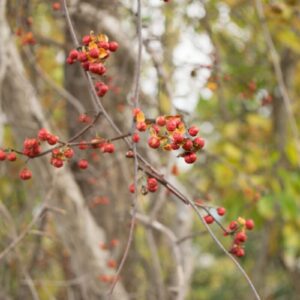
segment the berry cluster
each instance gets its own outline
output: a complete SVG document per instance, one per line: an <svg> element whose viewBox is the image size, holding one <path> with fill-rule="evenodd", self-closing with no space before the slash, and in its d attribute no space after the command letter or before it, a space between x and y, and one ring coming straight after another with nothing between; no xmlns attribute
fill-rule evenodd
<svg viewBox="0 0 300 300"><path fill-rule="evenodd" d="M88 71L94 74L100 75L104 75L106 73L106 69L104 65L105 60L109 57L110 53L117 51L118 47L118 43L114 41L109 42L108 38L105 34L100 34L96 36L92 31L90 34L83 37L82 42L82 46L77 49L74 49L69 52L69 56L67 58L67 63L72 64L77 61L80 62L84 70Z"/></svg>
<svg viewBox="0 0 300 300"><path fill-rule="evenodd" d="M143 112L138 108L133 109L133 114L136 124L136 129L141 132L149 130L150 136L148 140L148 144L151 148L156 149L160 148L167 151L177 150L181 149L182 150L178 157L183 157L186 163L191 164L195 162L197 158L196 153L204 147L205 143L204 139L201 137L197 137L199 130L195 125L187 129L181 115L167 116L158 116L155 121L147 120L146 119Z"/></svg>
<svg viewBox="0 0 300 300"><path fill-rule="evenodd" d="M236 221L232 221L229 225L225 234L224 233L225 236L230 235L234 236L233 237L233 242L230 250L231 251L229 252L238 257L241 257L245 255L245 251L243 247L243 246L246 241L248 237L246 233L246 230L251 230L253 229L255 225L253 220L251 219L246 220L242 218L238 218L238 220Z"/></svg>
<svg viewBox="0 0 300 300"><path fill-rule="evenodd" d="M36 138L25 138L22 151L19 151L11 149L0 149L0 161L15 161L17 158L17 154L25 156L31 159L51 153L50 164L56 168L60 168L64 166L64 163L74 157L75 154L74 147L78 147L79 150L96 149L100 149L102 153L115 153L115 146L108 140L101 138L94 138L87 142L85 141L65 143L59 140L59 137L51 133L44 128L39 130ZM19 177L23 180L29 180L32 176L31 171L26 167L20 171ZM85 159L80 159L77 164L80 169L88 169L88 161ZM91 123L91 118L87 115L83 114L79 116L79 121L85 123ZM41 145L46 142L49 145L54 147L42 151Z"/></svg>
<svg viewBox="0 0 300 300"><path fill-rule="evenodd" d="M153 193L157 191L158 187L158 183L157 179L152 177L148 177L146 183L146 185L143 184L141 188L141 191L143 195L148 194L146 193L151 192ZM129 185L129 190L131 193L135 193L135 186L133 183Z"/></svg>
<svg viewBox="0 0 300 300"><path fill-rule="evenodd" d="M231 247L229 251L231 253L237 257L242 257L245 255L244 244L246 241L248 237L247 238L246 230L251 230L253 229L255 225L253 220L251 219L246 220L240 217L235 221L231 221L229 225L225 230L224 232L224 236L231 236L233 237L233 241ZM211 224L214 223L215 219L211 214L207 214L204 218L204 219L207 224ZM226 213L226 209L222 207L220 207L216 209L216 211L219 216L224 216ZM202 203L197 204L201 206L202 206Z"/></svg>
<svg viewBox="0 0 300 300"><path fill-rule="evenodd" d="M98 96L101 97L102 97L106 94L109 89L109 88L105 83L101 82L96 82L95 84L95 88Z"/></svg>
<svg viewBox="0 0 300 300"><path fill-rule="evenodd" d="M11 152L6 154L5 151L4 151L0 149L0 161L3 161L7 159L7 160L12 162L15 161L16 161L17 157L15 152Z"/></svg>
<svg viewBox="0 0 300 300"><path fill-rule="evenodd" d="M64 147L64 148L57 149L53 149L52 151L52 155L50 161L51 165L52 165L57 168L59 168L63 167L64 161L73 157L74 155L74 151L72 148L68 147Z"/></svg>

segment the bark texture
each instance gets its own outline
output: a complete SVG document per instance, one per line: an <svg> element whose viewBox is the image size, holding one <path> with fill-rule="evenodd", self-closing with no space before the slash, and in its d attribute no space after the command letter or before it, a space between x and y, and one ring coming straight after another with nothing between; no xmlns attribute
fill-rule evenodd
<svg viewBox="0 0 300 300"><path fill-rule="evenodd" d="M57 225L57 229L63 242L68 250L73 271L77 277L83 278L82 283L79 283L80 290L80 294L77 299L105 299L105 289L97 277L102 273L110 272L106 265L108 257L108 252L100 250L98 246L98 241L105 241L105 234L102 228L96 224L85 203L84 198L71 172L67 167L60 170L55 170L46 159L39 159L38 162L34 161L30 162L30 166L33 170L35 177L32 184L29 188L34 188L43 198L49 189L53 189L53 195L48 204L61 209L66 213L62 214L55 214L55 221ZM49 128L44 113L37 97L36 97L34 89L26 78L22 62L5 18L4 10L5 6L5 1L1 1L0 29L1 33L0 40L1 45L5 45L1 51L1 60L0 67L2 76L1 105L3 111L7 117L17 140L21 143L27 137L36 136L38 130L42 127ZM113 299L128 299L127 293L119 283L114 294Z"/></svg>

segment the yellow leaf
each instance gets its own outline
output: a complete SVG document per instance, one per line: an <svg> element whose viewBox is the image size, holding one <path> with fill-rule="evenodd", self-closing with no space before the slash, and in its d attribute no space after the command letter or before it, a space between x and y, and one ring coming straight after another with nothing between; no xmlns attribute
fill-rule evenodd
<svg viewBox="0 0 300 300"><path fill-rule="evenodd" d="M104 42L108 42L109 41L108 37L104 34L99 34L98 37L98 41Z"/></svg>
<svg viewBox="0 0 300 300"><path fill-rule="evenodd" d="M97 44L93 41L94 42L90 42L88 46L89 50L96 48L98 48Z"/></svg>
<svg viewBox="0 0 300 300"><path fill-rule="evenodd" d="M172 149L170 144L165 144L167 145L164 145L163 149L167 151L171 151Z"/></svg>
<svg viewBox="0 0 300 300"><path fill-rule="evenodd" d="M239 216L238 221L241 225L244 225L246 222L244 218L240 217Z"/></svg>
<svg viewBox="0 0 300 300"><path fill-rule="evenodd" d="M157 137L157 134L154 128L152 127L150 127L149 130L150 136L154 136Z"/></svg>
<svg viewBox="0 0 300 300"><path fill-rule="evenodd" d="M108 56L108 53L105 49L101 48L99 50L100 54L99 52L99 58L102 59Z"/></svg>
<svg viewBox="0 0 300 300"><path fill-rule="evenodd" d="M136 114L136 119L137 123L144 122L145 122L145 117L143 112L141 111Z"/></svg>
<svg viewBox="0 0 300 300"><path fill-rule="evenodd" d="M217 83L215 82L210 81L209 83L208 81L206 87L212 91L216 91L216 90L218 87Z"/></svg>

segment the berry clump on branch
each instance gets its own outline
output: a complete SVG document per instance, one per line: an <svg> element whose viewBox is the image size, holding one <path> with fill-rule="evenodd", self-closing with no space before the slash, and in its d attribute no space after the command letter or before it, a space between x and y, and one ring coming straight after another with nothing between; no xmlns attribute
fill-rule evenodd
<svg viewBox="0 0 300 300"><path fill-rule="evenodd" d="M159 116L154 120L146 119L144 113L138 108L133 109L133 116L136 123L136 129L141 132L149 131L150 136L148 142L149 147L155 149L161 149L166 151L181 150L177 156L182 157L187 164L193 164L197 159L197 155L195 154L205 146L205 141L202 137L198 136L199 130L196 126L186 127L182 115L173 115Z"/></svg>

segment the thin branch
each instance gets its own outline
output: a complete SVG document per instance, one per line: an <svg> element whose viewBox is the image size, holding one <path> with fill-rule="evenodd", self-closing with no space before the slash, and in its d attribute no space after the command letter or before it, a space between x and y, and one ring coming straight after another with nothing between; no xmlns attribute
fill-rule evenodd
<svg viewBox="0 0 300 300"><path fill-rule="evenodd" d="M132 200L131 207L131 220L129 234L125 249L120 263L116 272L116 276L115 276L108 293L109 299L113 292L128 256L131 244L132 244L135 226L135 220L137 211L138 189L137 191L138 181L138 174L139 164L137 154L137 147L136 143L132 142L132 145L134 157L134 186L135 188ZM140 80L141 67L142 53L142 32L141 9L141 0L137 0L137 21L138 43L138 55L135 72L134 92L133 96L134 106L136 109L139 105ZM135 128L135 122L133 118L132 123L132 132Z"/></svg>
<svg viewBox="0 0 300 300"><path fill-rule="evenodd" d="M175 261L176 259L177 273L178 287L176 290L178 294L177 297L178 300L183 298L184 273L183 270L181 253L179 247L177 243L177 238L173 231L161 223L155 220L154 221L152 220L147 216L137 213L136 216L137 220L150 227L162 233L166 236L168 237L172 244L172 249L174 253Z"/></svg>
<svg viewBox="0 0 300 300"><path fill-rule="evenodd" d="M35 58L31 52L30 52L29 48L25 47L23 50L28 60L31 65L40 76L41 79L47 84L58 94L64 98L71 104L72 104L79 113L81 113L84 111L84 107L79 100L75 97L68 91L62 87L57 84L56 83L37 63Z"/></svg>
<svg viewBox="0 0 300 300"><path fill-rule="evenodd" d="M196 237L201 236L208 233L207 232L205 229L205 231L201 231L192 233L188 235L182 237L178 239L177 239L176 243L179 244L180 244L190 239L192 239Z"/></svg>
<svg viewBox="0 0 300 300"><path fill-rule="evenodd" d="M92 127L93 127L99 118L102 113L103 112L98 112L95 117L93 121L84 128L79 132L72 137L68 140L69 143L72 142L81 136L86 132Z"/></svg>
<svg viewBox="0 0 300 300"><path fill-rule="evenodd" d="M25 229L23 230L21 234L12 241L0 254L0 261L23 240L34 226L39 220L43 215L46 209L44 205L43 206L38 214L35 215L35 216Z"/></svg>

